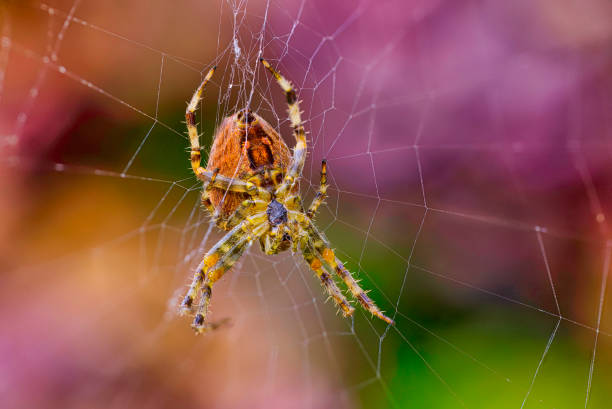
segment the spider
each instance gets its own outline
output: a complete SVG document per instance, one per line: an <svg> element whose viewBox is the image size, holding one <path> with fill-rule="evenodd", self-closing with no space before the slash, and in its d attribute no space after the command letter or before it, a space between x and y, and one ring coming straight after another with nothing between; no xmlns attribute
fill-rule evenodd
<svg viewBox="0 0 612 409"><path fill-rule="evenodd" d="M211 214L218 227L227 232L206 254L197 268L191 285L181 304L180 313L194 315L192 326L197 334L213 329L218 325L209 323L207 317L213 286L234 264L256 239L265 254L276 254L291 248L293 252L300 251L310 268L317 276L330 297L346 317L354 314L354 308L345 297L331 276L335 273L342 279L355 299L368 311L389 324L395 324L375 304L335 255L327 238L313 223L313 218L326 197L327 185L327 161L322 161L319 190L309 208L305 211L299 192L299 183L307 152L307 143L296 93L291 83L262 58L260 61L284 91L289 109L289 116L296 141L292 157L288 147L273 127L255 112L244 110L225 118L216 132L206 168L201 167L201 152L195 114L204 89L217 67L210 70L192 97L186 111L186 121L191 147L190 159L193 172L204 184L202 203Z"/></svg>

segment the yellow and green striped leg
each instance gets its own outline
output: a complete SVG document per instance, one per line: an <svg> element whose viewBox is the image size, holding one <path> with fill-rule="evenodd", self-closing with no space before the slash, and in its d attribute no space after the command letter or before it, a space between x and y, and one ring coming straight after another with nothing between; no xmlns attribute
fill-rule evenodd
<svg viewBox="0 0 612 409"><path fill-rule="evenodd" d="M214 172L212 177L205 187L202 194L201 201L206 208L212 216L214 221L216 221L218 217L218 213L217 209L213 206L209 196L218 176L219 168L217 168Z"/></svg>
<svg viewBox="0 0 612 409"><path fill-rule="evenodd" d="M283 172L281 169L273 168L275 169L271 169L267 170L268 178L272 181L273 185L275 188L279 186L282 183L283 179Z"/></svg>
<svg viewBox="0 0 612 409"><path fill-rule="evenodd" d="M212 180L211 187L219 188L223 190L230 190L230 191L246 193L253 195L257 194L260 189L255 185L251 183L243 181L239 179L231 178L225 176L217 173L217 171L209 171L201 167L199 167L196 175L198 179L205 183L210 183Z"/></svg>
<svg viewBox="0 0 612 409"><path fill-rule="evenodd" d="M305 132L301 118L301 114L296 92L291 83L271 66L264 58L259 58L266 69L273 75L285 94L289 110L289 118L291 122L296 143L293 153L293 157L288 169L284 182L277 189L276 194L281 195L285 192L291 189L301 175L303 169L307 151L307 146Z"/></svg>
<svg viewBox="0 0 612 409"><path fill-rule="evenodd" d="M327 167L325 158L322 162L319 191L317 193L306 214L307 214L308 218L312 219L316 213L321 204L323 203L327 196Z"/></svg>
<svg viewBox="0 0 612 409"><path fill-rule="evenodd" d="M234 212L225 220L219 219L219 213L218 209L214 207L210 199L210 192L217 182L219 169L217 168L214 172L209 182L207 182L203 191L201 200L203 205L204 205L212 216L218 227L224 230L228 230L234 227L248 216L247 211L251 208L256 206L263 209L260 210L264 212L267 203L262 200L252 198L259 196L256 194L250 198L242 202ZM267 191L268 196L263 196L267 198L270 194Z"/></svg>
<svg viewBox="0 0 612 409"><path fill-rule="evenodd" d="M323 261L316 255L316 251L310 241L306 239L302 244L302 254L309 266L316 274L330 297L341 310L344 317L350 316L354 313L354 309L344 296L332 278L329 272L325 270Z"/></svg>
<svg viewBox="0 0 612 409"><path fill-rule="evenodd" d="M339 259L335 255L326 237L314 226L310 220L305 220L302 225L303 228L312 239L317 253L325 262L329 264L336 273L344 282L353 296L362 306L366 310L378 318L388 323L393 325L394 321L385 315L361 287L353 276L351 272L346 269Z"/></svg>
<svg viewBox="0 0 612 409"><path fill-rule="evenodd" d="M256 197L261 200L270 201L273 197L271 192L261 186L265 185L266 173L258 173L248 178L246 182L247 188L248 188L247 192L252 196Z"/></svg>
<svg viewBox="0 0 612 409"><path fill-rule="evenodd" d="M304 214L305 212L303 204L301 198L299 194L293 194L295 195L286 196L284 200L283 199L283 203L290 212L291 213L295 214L296 213L300 213Z"/></svg>
<svg viewBox="0 0 612 409"><path fill-rule="evenodd" d="M210 171L200 167L197 175L199 179L203 181L208 189L217 188L227 191L246 193L252 197L256 197L265 200L270 200L272 196L269 191L261 187L259 180L259 175L254 176L245 181L239 179L235 179L227 177L218 173L218 169Z"/></svg>
<svg viewBox="0 0 612 409"><path fill-rule="evenodd" d="M268 203L262 200L258 200L250 198L243 201L231 215L225 220L220 220L217 224L219 228L226 231L232 229L246 218L250 213L259 212L263 212L266 210Z"/></svg>
<svg viewBox="0 0 612 409"><path fill-rule="evenodd" d="M236 227L241 229L228 237L228 235L209 251L208 255L204 257L202 269L203 274L200 302L191 327L199 334L219 326L219 324L211 323L207 323L207 316L212 294L212 285L222 277L235 263L250 246L254 237L261 234L268 226L264 221L266 216L265 213L254 215L248 218L242 223ZM251 232L249 226L255 224L255 222L259 223ZM211 253L214 248L220 249L217 253Z"/></svg>
<svg viewBox="0 0 612 409"><path fill-rule="evenodd" d="M191 99L187 107L185 115L191 149L190 160L192 169L195 175L201 180L208 183L208 188L216 187L225 190L229 190L237 192L245 192L251 195L261 194L264 198L268 192L251 182L226 177L218 174L218 170L213 171L209 171L201 167L201 150L196 122L195 113L202 97L203 90L212 77L217 66L211 68L200 85L196 90Z"/></svg>
<svg viewBox="0 0 612 409"><path fill-rule="evenodd" d="M343 280L356 300L361 304L363 308L378 318L392 325L395 324L393 320L384 314L361 287L352 275L337 258L329 247L326 247L322 252L322 257L327 260L335 271Z"/></svg>
<svg viewBox="0 0 612 409"><path fill-rule="evenodd" d="M270 255L279 253L279 249L283 241L285 234L285 230L276 226L271 228L269 232L263 236L263 240L262 247L264 253Z"/></svg>
<svg viewBox="0 0 612 409"><path fill-rule="evenodd" d="M203 91L206 85L210 80L216 68L216 66L209 71L202 82L193 95L187 107L185 116L191 148L191 152L190 159L193 172L197 175L200 168L201 158L201 150L199 142L199 136L196 123L195 112L201 99Z"/></svg>
<svg viewBox="0 0 612 409"><path fill-rule="evenodd" d="M194 301L199 292L208 273L209 268L226 255L229 249L239 240L245 235L243 228L247 221L245 221L227 233L214 247L210 249L196 269L192 283L186 295L183 300L179 311L184 314L191 313Z"/></svg>
<svg viewBox="0 0 612 409"><path fill-rule="evenodd" d="M196 176L201 180L209 183L211 187L215 187L234 191L245 192L249 190L245 182L237 180L233 180L224 176L218 175L218 170L211 172L201 167L201 149L199 141L199 136L196 121L195 113L202 97L203 90L212 77L217 66L211 68L200 85L196 90L191 99L187 107L185 115L191 149L190 160L192 169Z"/></svg>
<svg viewBox="0 0 612 409"><path fill-rule="evenodd" d="M205 317L202 311L206 311L209 303L211 292L211 285L219 279L235 262L250 243L255 233L251 233L252 226L258 225L255 230L265 228L266 213L264 212L250 216L232 229L216 244L206 254L196 270L192 283L188 291L181 304L180 311L183 314L187 314L192 313L194 302L199 293L202 292L201 299L198 310L201 315ZM193 324L201 320L196 316Z"/></svg>
<svg viewBox="0 0 612 409"><path fill-rule="evenodd" d="M199 304L192 325L197 334L202 333L211 328L207 320L208 311L212 294L212 285L226 273L236 262L250 245L252 241L245 235L239 239L220 257L214 265L211 265L216 258L213 254L212 256L204 259L204 267L205 271L203 281L201 287L201 295Z"/></svg>

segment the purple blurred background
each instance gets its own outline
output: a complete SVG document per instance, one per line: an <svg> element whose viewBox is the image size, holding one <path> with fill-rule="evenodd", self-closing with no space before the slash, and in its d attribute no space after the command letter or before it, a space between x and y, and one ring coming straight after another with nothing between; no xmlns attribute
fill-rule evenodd
<svg viewBox="0 0 612 409"><path fill-rule="evenodd" d="M268 2L130 1L118 3L59 1L8 2L1 5L0 84L0 281L0 316L4 323L0 344L0 401L3 407L454 407L604 407L609 400L612 356L609 290L612 133L612 3L605 0L343 2L315 1ZM301 189L308 200L316 190L321 158L329 159L331 196L317 221L380 305L396 317L398 325L390 329L360 313L353 322L341 319L297 256L264 257L256 247L215 289L213 312L217 318L231 317L232 325L210 336L194 338L185 320L175 317L175 304L201 255L220 237L198 205L198 186L188 167L183 109L202 76L214 63L220 67L203 99L200 120L203 146L210 146L215 123L248 104L279 129L290 147L293 143L281 92L256 63L261 55L273 62L299 89L311 148Z"/></svg>

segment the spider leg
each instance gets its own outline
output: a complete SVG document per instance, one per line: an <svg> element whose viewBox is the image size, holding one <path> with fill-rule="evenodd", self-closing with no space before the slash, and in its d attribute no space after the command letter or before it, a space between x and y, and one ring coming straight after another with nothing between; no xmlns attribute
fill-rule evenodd
<svg viewBox="0 0 612 409"><path fill-rule="evenodd" d="M180 309L181 313L190 313L192 310L194 300L207 276L207 272L210 266L214 265L218 260L223 258L236 242L240 240L245 234L243 227L246 223L246 219L245 221L231 230L207 252L202 261L197 268L191 285L187 293L182 302Z"/></svg>
<svg viewBox="0 0 612 409"><path fill-rule="evenodd" d="M218 168L213 175L213 178L206 185L203 191L201 199L202 203L207 209L213 220L220 229L226 231L231 229L238 225L242 221L252 212L248 213L250 209L264 211L269 203L262 200L252 198L255 196L243 201L229 217L225 218L219 218L220 214L219 209L214 207L210 199L210 192L216 180Z"/></svg>
<svg viewBox="0 0 612 409"><path fill-rule="evenodd" d="M210 199L210 193L216 182L219 170L218 167L214 172L209 182L207 182L203 191L201 200L203 205L207 208L213 219L222 230L228 230L236 226L241 221L245 219L248 214L244 212L257 203L265 203L260 200L249 199L242 202L241 204L227 220L219 221L219 213L218 209L214 207Z"/></svg>
<svg viewBox="0 0 612 409"><path fill-rule="evenodd" d="M267 190L261 187L261 183L259 180L259 175L254 176L245 181L239 179L235 179L219 174L217 168L213 171L209 171L199 166L197 175L197 178L208 184L209 188L215 187L227 191L246 193L253 197L261 198L267 200L271 199L271 193Z"/></svg>
<svg viewBox="0 0 612 409"><path fill-rule="evenodd" d="M255 196L259 199L268 201L272 200L272 193L266 189L262 187L266 182L266 176L265 172L261 173L258 173L252 176L247 179L246 184L249 190L246 192L252 196Z"/></svg>
<svg viewBox="0 0 612 409"><path fill-rule="evenodd" d="M206 185L203 191L201 199L202 204L204 205L212 216L215 221L218 217L218 211L213 205L210 199L210 192L213 187L219 172L219 167L214 172L214 173L210 181Z"/></svg>
<svg viewBox="0 0 612 409"><path fill-rule="evenodd" d="M277 195L280 195L290 189L295 183L297 179L302 173L303 168L307 151L307 146L305 132L301 118L301 114L295 90L290 82L278 72L264 59L260 57L260 60L264 66L275 78L279 85L285 93L289 111L289 117L293 130L294 136L296 140L296 144L294 148L292 161L285 176L285 180L277 190Z"/></svg>
<svg viewBox="0 0 612 409"><path fill-rule="evenodd" d="M211 78L216 68L216 66L209 71L202 82L193 95L187 108L185 116L191 147L191 152L190 159L193 172L197 175L200 167L201 155L199 140L199 136L196 124L195 113L202 95L204 88Z"/></svg>
<svg viewBox="0 0 612 409"><path fill-rule="evenodd" d="M194 301L199 292L202 291L198 312L205 319L203 312L207 310L211 294L211 286L215 282L233 265L252 241L254 235L259 235L262 228L259 226L267 227L265 222L267 217L266 212L261 212L248 217L231 230L207 252L196 271L191 285L181 304L180 312L184 314L191 313ZM202 319L196 315L194 325ZM204 322L203 320L197 328L203 327Z"/></svg>
<svg viewBox="0 0 612 409"><path fill-rule="evenodd" d="M306 239L302 244L302 254L309 266L316 274L325 288L328 294L342 311L344 317L351 316L354 312L354 307L349 303L335 283L330 274L324 267L324 262L316 255L316 251L310 240Z"/></svg>
<svg viewBox="0 0 612 409"><path fill-rule="evenodd" d="M327 195L327 170L326 161L325 158L322 162L320 183L319 190L317 193L306 214L308 218L312 219L320 206L324 201Z"/></svg>
<svg viewBox="0 0 612 409"><path fill-rule="evenodd" d="M303 228L311 239L318 254L323 260L331 266L336 273L345 283L353 296L362 306L365 309L378 318L392 325L395 324L393 320L385 315L361 287L350 271L345 268L343 264L335 255L327 238L314 226L310 220L305 219L303 222Z"/></svg>
<svg viewBox="0 0 612 409"><path fill-rule="evenodd" d="M238 241L227 253L223 254L214 265L210 265L216 257L204 258L204 267L208 272L205 276L201 286L201 298L191 327L199 334L210 328L207 322L207 318L212 292L212 285L219 279L231 268L249 246L253 242L246 236L242 236Z"/></svg>
<svg viewBox="0 0 612 409"><path fill-rule="evenodd" d="M263 246L264 253L270 255L279 253L279 248L288 234L285 230L276 226L272 227L264 239L264 248Z"/></svg>
<svg viewBox="0 0 612 409"><path fill-rule="evenodd" d="M267 170L268 174L268 177L272 182L275 188L279 186L280 182L282 182L282 170L280 169L274 168L276 169L269 169Z"/></svg>
<svg viewBox="0 0 612 409"><path fill-rule="evenodd" d="M360 286L353 276L351 272L345 268L342 262L336 258L333 252L328 246L322 251L324 260L330 259L328 261L337 274L341 277L349 289L353 296L362 306L366 310L378 318L394 326L394 321L385 315L383 311L381 311L367 294Z"/></svg>
<svg viewBox="0 0 612 409"><path fill-rule="evenodd" d="M217 175L218 171L208 171L201 166L201 150L198 131L196 123L195 112L201 99L203 91L205 87L212 77L217 66L211 68L200 85L196 90L191 99L187 107L185 116L191 148L190 160L193 171L198 178L204 182L208 182L210 187L214 187L239 192L246 192L252 195L256 194L260 190L255 185L242 181L233 179L222 175Z"/></svg>
<svg viewBox="0 0 612 409"><path fill-rule="evenodd" d="M230 230L236 226L248 216L248 211L251 209L256 208L261 211L265 211L267 206L267 202L260 200L248 199L243 201L231 215L225 220L219 221L218 225L220 229L225 230Z"/></svg>

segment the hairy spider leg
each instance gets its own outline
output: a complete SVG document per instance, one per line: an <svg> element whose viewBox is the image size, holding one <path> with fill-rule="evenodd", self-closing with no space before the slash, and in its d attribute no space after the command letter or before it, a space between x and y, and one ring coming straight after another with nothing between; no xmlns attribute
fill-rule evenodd
<svg viewBox="0 0 612 409"><path fill-rule="evenodd" d="M192 283L181 305L181 311L183 314L192 312L193 303L200 290L202 293L198 311L205 319L205 315L201 312L206 310L210 299L212 284L218 280L236 261L252 241L254 236L258 236L260 232L255 230L261 230L267 228L267 216L265 212L261 212L248 217L231 230L218 242L209 250L196 270ZM194 324L201 319L196 316L194 320ZM258 227L253 229L253 225Z"/></svg>
<svg viewBox="0 0 612 409"><path fill-rule="evenodd" d="M305 161L307 150L306 136L301 118L301 114L299 104L296 93L291 83L271 66L264 58L259 58L262 63L275 78L279 85L285 93L288 106L289 116L293 129L293 133L296 140L296 144L293 153L293 157L288 169L284 182L277 188L276 193L279 196L292 188L302 173Z"/></svg>
<svg viewBox="0 0 612 409"><path fill-rule="evenodd" d="M278 226L273 226L270 230L265 236L264 241L264 253L269 255L273 254L277 254L282 243L286 231Z"/></svg>
<svg viewBox="0 0 612 409"><path fill-rule="evenodd" d="M314 246L317 252L324 261L329 264L336 273L344 282L353 296L362 306L366 310L378 318L392 325L395 324L393 320L385 315L361 287L355 279L350 271L346 269L342 263L336 257L327 238L317 229L311 221L305 219L302 223L303 228L314 241Z"/></svg>
<svg viewBox="0 0 612 409"><path fill-rule="evenodd" d="M217 225L223 230L229 230L233 228L245 219L250 214L254 211L265 211L267 207L267 202L260 200L251 199L244 200L229 217L225 220L220 220Z"/></svg>
<svg viewBox="0 0 612 409"><path fill-rule="evenodd" d="M194 275L193 280L187 293L182 302L180 309L181 313L189 313L192 311L193 303L203 283L204 279L207 275L207 271L211 265L215 264L218 260L222 259L227 252L228 245L230 249L233 245L232 242L236 242L244 235L243 225L248 222L245 220L230 231L214 246L207 252L202 261L198 266Z"/></svg>
<svg viewBox="0 0 612 409"><path fill-rule="evenodd" d="M213 219L219 228L227 231L234 227L245 218L248 214L246 211L251 207L257 205L265 210L267 202L260 200L254 200L252 197L258 197L255 195L250 198L242 202L240 206L225 220L219 218L219 213L218 209L214 207L210 199L210 193L216 182L216 179L221 176L218 174L219 170L218 167L214 172L210 180L206 185L202 194L202 203L207 209L212 216Z"/></svg>
<svg viewBox="0 0 612 409"><path fill-rule="evenodd" d="M353 295L362 306L365 309L378 318L392 325L396 324L392 319L386 316L383 311L381 311L367 294L360 286L352 275L350 271L345 268L343 264L334 254L332 250L327 247L323 252L323 258L328 257L334 260L329 262L336 272L343 280Z"/></svg>
<svg viewBox="0 0 612 409"><path fill-rule="evenodd" d="M233 245L230 248L214 265L209 265L214 261L214 257L205 258L204 265L207 272L204 277L201 287L201 296L199 305L192 324L192 328L199 334L207 330L209 326L207 321L207 317L212 293L212 285L228 271L242 255L252 242L247 235L242 237Z"/></svg>
<svg viewBox="0 0 612 409"><path fill-rule="evenodd" d="M220 169L218 167L214 172L212 177L205 187L202 194L201 201L202 203L207 209L212 216L216 223L218 220L218 213L214 206L213 206L209 196L212 189L214 185Z"/></svg>
<svg viewBox="0 0 612 409"><path fill-rule="evenodd" d="M225 243L221 244L224 254L215 263L215 257L208 258L204 257L204 267L205 273L202 287L202 292L200 302L191 327L199 334L207 330L216 328L218 324L210 324L206 321L212 293L212 285L217 281L228 271L232 268L235 263L251 245L254 238L262 234L268 227L268 223L263 221L265 218L257 214L249 217L251 223L256 220L257 225L251 233L246 226L242 230L245 234L239 233L228 239Z"/></svg>
<svg viewBox="0 0 612 409"><path fill-rule="evenodd" d="M258 190L257 186L250 184L249 183L239 179L233 179L217 173L216 171L209 171L201 167L200 167L196 175L198 179L205 183L208 183L212 181L211 187L215 187L226 190L230 190L236 192L241 192L248 193L252 195L257 194Z"/></svg>
<svg viewBox="0 0 612 409"><path fill-rule="evenodd" d="M322 162L320 178L320 184L319 189L308 210L306 214L308 218L312 219L315 215L319 207L323 203L327 196L327 186L328 188L327 179L327 164L325 158Z"/></svg>
<svg viewBox="0 0 612 409"><path fill-rule="evenodd" d="M351 316L354 312L354 308L344 296L332 278L329 272L324 269L324 262L317 256L313 245L307 237L301 245L302 254L309 266L316 274L329 295L341 310L344 317Z"/></svg>
<svg viewBox="0 0 612 409"><path fill-rule="evenodd" d="M193 95L187 107L185 117L186 115L186 122L191 148L191 152L190 159L193 172L197 175L199 174L201 159L201 150L199 142L199 136L196 123L195 112L201 99L203 91L205 87L212 77L217 66L211 68L198 88Z"/></svg>
<svg viewBox="0 0 612 409"><path fill-rule="evenodd" d="M236 192L245 192L253 196L259 194L264 197L270 193L252 183L226 177L222 175L218 175L218 170L211 172L201 167L201 150L195 116L195 112L202 97L203 90L212 77L217 66L211 68L200 85L194 93L187 107L185 116L191 148L190 160L193 171L198 178L204 182L208 182L207 188L215 187Z"/></svg>
<svg viewBox="0 0 612 409"><path fill-rule="evenodd" d="M283 171L280 169L274 168L276 169L269 169L267 170L268 178L272 181L274 188L278 187L282 180Z"/></svg>

